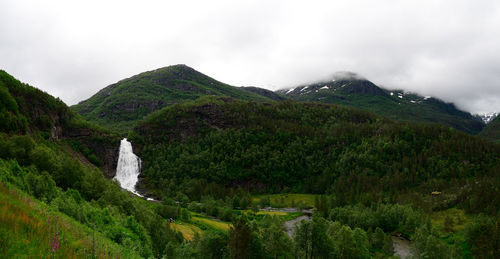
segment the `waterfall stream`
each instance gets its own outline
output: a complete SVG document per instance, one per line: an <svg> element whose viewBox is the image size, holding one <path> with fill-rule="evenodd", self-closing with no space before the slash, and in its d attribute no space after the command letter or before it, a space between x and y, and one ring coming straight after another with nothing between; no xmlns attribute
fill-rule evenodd
<svg viewBox="0 0 500 259"><path fill-rule="evenodd" d="M138 176L140 172L140 167L141 159L133 153L132 144L125 138L120 141L119 157L116 172L115 179L119 182L122 188L130 191L137 195L143 197L136 191L135 186L138 180Z"/></svg>

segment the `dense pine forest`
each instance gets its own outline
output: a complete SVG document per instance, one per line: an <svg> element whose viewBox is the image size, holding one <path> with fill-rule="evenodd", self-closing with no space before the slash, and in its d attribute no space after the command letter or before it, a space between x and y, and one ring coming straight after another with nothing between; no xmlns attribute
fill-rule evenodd
<svg viewBox="0 0 500 259"><path fill-rule="evenodd" d="M194 94L181 103L162 106L136 124L146 113L134 114L133 118L111 125L114 121L106 119L100 126L87 121L59 100L0 71L0 258L34 257L39 258L330 258L391 258L401 254L401 243L407 244L407 251L415 258L498 258L500 254L500 231L499 227L500 145L440 124L418 124L398 122L353 108L337 105L290 101L271 101L271 97L221 85L219 97ZM135 153L143 160L137 188L147 199L123 190L113 178L116 168L119 143L125 135L132 142ZM133 78L120 83L126 86Z"/></svg>

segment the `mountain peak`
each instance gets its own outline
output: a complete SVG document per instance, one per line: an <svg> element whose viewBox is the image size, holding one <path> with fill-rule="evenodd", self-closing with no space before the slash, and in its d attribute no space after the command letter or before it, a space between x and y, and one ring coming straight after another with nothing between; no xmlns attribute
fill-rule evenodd
<svg viewBox="0 0 500 259"><path fill-rule="evenodd" d="M367 79L356 73L349 71L337 71L330 77L334 80L366 80L367 82Z"/></svg>
<svg viewBox="0 0 500 259"><path fill-rule="evenodd" d="M76 111L85 118L99 123L103 126L119 130L126 130L131 128L136 122L152 112L173 104L196 100L202 96L228 96L236 99L258 101L269 101L280 97L261 89L250 89L235 87L216 80L184 64L176 64L141 73L120 81L104 88L90 98L72 107Z"/></svg>

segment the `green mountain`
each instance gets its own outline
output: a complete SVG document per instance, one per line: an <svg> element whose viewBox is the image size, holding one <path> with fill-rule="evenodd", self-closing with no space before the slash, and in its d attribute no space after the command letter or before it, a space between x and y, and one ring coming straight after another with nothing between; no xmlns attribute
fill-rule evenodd
<svg viewBox="0 0 500 259"><path fill-rule="evenodd" d="M283 89L275 92L282 96L294 100L346 105L369 111L382 116L400 121L411 122L420 122L437 123L451 127L472 134L476 134L480 132L484 126L481 120L473 116L469 113L458 110L453 104L447 103L435 98L419 96L419 95L398 90L391 91L381 88L369 81L351 72L339 72L334 75L331 80L304 85L289 89Z"/></svg>
<svg viewBox="0 0 500 259"><path fill-rule="evenodd" d="M152 112L167 106L193 100L205 95L224 96L245 100L268 101L281 98L271 91L254 87L236 87L225 84L207 76L185 65L174 65L139 74L106 87L90 98L71 107L86 119L95 122L108 128L122 131L131 129L136 122Z"/></svg>
<svg viewBox="0 0 500 259"><path fill-rule="evenodd" d="M83 154L80 158L86 163L94 165L101 168L109 177L113 177L116 166L118 149L117 144L120 138L118 135L86 121L79 115L74 113L64 102L34 87L22 83L4 71L0 71L0 131L9 134L26 134L42 139L55 141L59 140L67 142L72 148Z"/></svg>
<svg viewBox="0 0 500 259"><path fill-rule="evenodd" d="M486 139L493 141L497 143L500 143L500 116L497 116L497 117L487 124L485 128L480 132L479 136Z"/></svg>
<svg viewBox="0 0 500 259"><path fill-rule="evenodd" d="M451 128L438 125L398 123L366 112L342 106L289 101L270 103L247 102L228 98L203 98L195 102L171 106L154 113L138 124L130 136L143 161L142 182L143 188L156 191L159 197L178 192L185 184L196 185L200 179L223 186L245 186L256 192L280 192L284 190L302 193L333 193L351 198L371 194L374 200L389 189L398 192L416 188L431 188L438 183L448 186L450 179L464 185L470 175L479 177L493 174L500 164L500 151L498 147ZM186 193L190 198L199 197L200 191Z"/></svg>

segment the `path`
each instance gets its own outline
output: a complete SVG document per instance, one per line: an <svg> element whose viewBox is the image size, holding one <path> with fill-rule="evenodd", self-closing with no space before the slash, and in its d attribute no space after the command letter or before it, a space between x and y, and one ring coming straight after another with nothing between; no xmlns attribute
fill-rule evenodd
<svg viewBox="0 0 500 259"><path fill-rule="evenodd" d="M303 220L310 221L311 219L311 217L306 215L304 215L291 220L284 222L284 226L288 235L291 237L293 237L294 231L295 233L296 223L297 223Z"/></svg>
<svg viewBox="0 0 500 259"><path fill-rule="evenodd" d="M412 255L410 250L411 246L411 244L408 240L398 237L392 236L392 238L394 249L394 255L396 255L403 259L408 258Z"/></svg>

